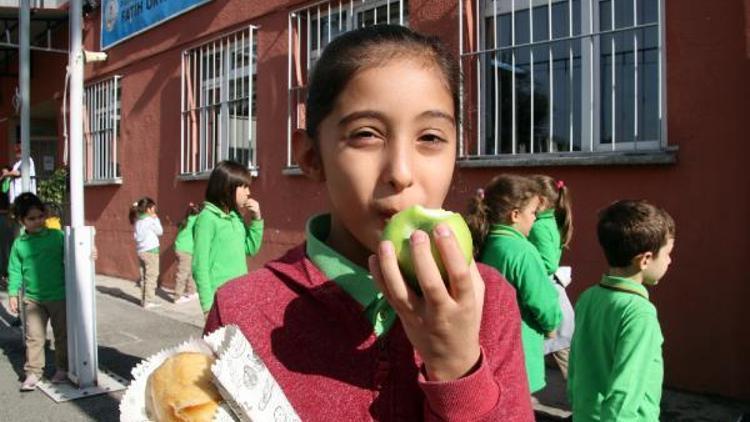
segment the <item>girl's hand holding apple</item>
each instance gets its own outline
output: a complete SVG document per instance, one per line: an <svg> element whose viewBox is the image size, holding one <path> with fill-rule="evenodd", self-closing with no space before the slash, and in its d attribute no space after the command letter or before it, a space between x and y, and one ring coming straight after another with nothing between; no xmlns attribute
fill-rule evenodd
<svg viewBox="0 0 750 422"><path fill-rule="evenodd" d="M369 260L370 270L376 283L399 316L408 337L424 362L428 379L433 380L451 380L466 376L477 364L480 357L479 334L484 298L484 283L473 260L467 263L467 259L451 227L445 223L438 223L433 230L434 246L444 265L448 280L444 281L431 249L430 235L421 230L414 231L409 238L410 255L417 280L422 292L421 298L407 283L400 269L393 243L387 240L381 242L376 255L371 256Z"/></svg>

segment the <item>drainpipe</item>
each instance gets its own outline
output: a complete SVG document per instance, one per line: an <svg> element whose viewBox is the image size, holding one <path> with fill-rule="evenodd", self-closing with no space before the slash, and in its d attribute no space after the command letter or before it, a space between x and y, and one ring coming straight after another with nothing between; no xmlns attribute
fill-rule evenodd
<svg viewBox="0 0 750 422"><path fill-rule="evenodd" d="M19 12L19 80L20 102L20 123L21 129L20 133L21 155L22 162L21 167L22 192L26 192L30 191L30 165L29 161L30 145L30 126L29 88L30 72L29 74L30 62L30 0L21 0Z"/></svg>

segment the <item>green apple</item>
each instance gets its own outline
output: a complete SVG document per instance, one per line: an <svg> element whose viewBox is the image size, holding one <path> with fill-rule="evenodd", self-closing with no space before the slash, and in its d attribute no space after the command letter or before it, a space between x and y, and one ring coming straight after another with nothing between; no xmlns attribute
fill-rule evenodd
<svg viewBox="0 0 750 422"><path fill-rule="evenodd" d="M391 217L383 232L383 240L388 240L393 243L399 266L404 277L417 292L421 293L417 280L410 252L409 241L411 234L416 230L421 230L430 235L431 251L443 279L447 284L447 274L433 237L433 229L439 223L445 223L451 228L467 263L470 263L473 257L473 250L471 233L466 223L460 214L442 209L429 209L416 205L399 212Z"/></svg>

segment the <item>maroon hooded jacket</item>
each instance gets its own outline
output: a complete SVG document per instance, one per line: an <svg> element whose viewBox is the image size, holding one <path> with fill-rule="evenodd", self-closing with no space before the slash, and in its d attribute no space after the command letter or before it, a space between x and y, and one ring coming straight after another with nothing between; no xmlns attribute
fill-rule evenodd
<svg viewBox="0 0 750 422"><path fill-rule="evenodd" d="M304 244L290 250L282 258L269 262L261 269L227 283L217 293L205 327L206 334L223 325L237 324L275 378L303 421L479 421L533 421L520 334L520 317L514 290L498 272L490 267L478 264L486 286L480 338L482 360L472 373L458 380L439 382L426 380L422 364L398 320L386 334L377 339L360 305L334 282L328 279L306 256Z"/></svg>

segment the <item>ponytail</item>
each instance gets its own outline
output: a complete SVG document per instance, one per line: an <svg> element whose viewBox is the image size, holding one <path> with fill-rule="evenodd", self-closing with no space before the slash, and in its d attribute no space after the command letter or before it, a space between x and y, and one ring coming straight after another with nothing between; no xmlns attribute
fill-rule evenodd
<svg viewBox="0 0 750 422"><path fill-rule="evenodd" d="M558 184L558 197L555 203L555 219L560 232L561 244L564 248L568 248L573 234L572 207L571 195L567 187L560 181Z"/></svg>
<svg viewBox="0 0 750 422"><path fill-rule="evenodd" d="M488 220L488 211L486 203L484 201L484 190L480 188L474 196L470 199L466 221L472 235L475 257L478 257L483 246L489 231L490 224Z"/></svg>
<svg viewBox="0 0 750 422"><path fill-rule="evenodd" d="M157 204L150 198L148 197L143 197L131 205L129 209L129 219L130 223L134 225L138 219L141 214L145 213L147 209Z"/></svg>

